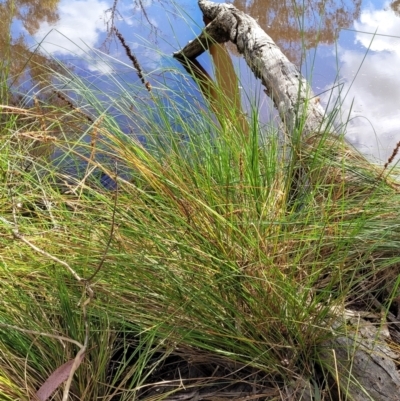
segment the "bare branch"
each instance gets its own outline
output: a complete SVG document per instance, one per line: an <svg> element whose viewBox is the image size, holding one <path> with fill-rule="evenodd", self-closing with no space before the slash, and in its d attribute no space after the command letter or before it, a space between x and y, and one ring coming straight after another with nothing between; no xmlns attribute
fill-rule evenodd
<svg viewBox="0 0 400 401"><path fill-rule="evenodd" d="M82 307L83 317L85 328L85 337L83 345L77 354L75 358L68 377L64 390L62 401L68 401L69 392L74 374L81 362L87 350L89 339L89 333L90 333L86 307L87 307L93 298L94 294L88 283L87 283L86 287L86 291L89 297L83 302Z"/></svg>
<svg viewBox="0 0 400 401"><path fill-rule="evenodd" d="M68 342L73 344L81 348L83 347L83 344L75 340L63 336L32 330L21 328L17 326L4 323L0 323L0 327L4 327L5 328L10 329L29 334L47 337L49 338L53 338L58 340Z"/></svg>
<svg viewBox="0 0 400 401"><path fill-rule="evenodd" d="M248 15L240 11L231 4L222 4L204 0L199 0L198 3L206 20L211 21L199 36L173 56L181 61L187 59L191 60L209 48L212 43L211 39L220 44L229 40L236 45L238 52L243 55L248 65L253 72L256 78L260 78L266 89L266 93L270 96L279 112L281 119L287 127L289 132L295 133L299 128L305 137L320 131L327 124L324 120L325 112L318 101L312 100L315 96L310 86L295 65L291 63L267 33L263 31L256 21Z"/></svg>
<svg viewBox="0 0 400 401"><path fill-rule="evenodd" d="M68 263L45 251L35 245L28 240L22 235L19 233L17 229L12 230L14 237L20 240L30 247L35 251L60 264L66 268L73 276L78 282L82 282L83 280L76 272Z"/></svg>

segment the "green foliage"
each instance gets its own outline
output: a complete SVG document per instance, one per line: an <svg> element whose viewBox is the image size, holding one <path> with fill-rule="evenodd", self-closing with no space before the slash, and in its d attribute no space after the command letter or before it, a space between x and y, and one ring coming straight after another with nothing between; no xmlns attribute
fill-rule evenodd
<svg viewBox="0 0 400 401"><path fill-rule="evenodd" d="M248 118L251 129L248 136L231 123L229 116L220 116L218 125L205 107L180 97L188 88L168 89L159 81L150 93L144 88L131 86L116 94L97 93L76 76L73 80L58 74L56 87L69 89L71 106L34 105L31 109L9 110L1 128L0 177L0 238L0 322L33 331L66 337L83 343L85 335L82 307L84 289L54 257L66 262L80 277L88 278L98 271L91 283L95 296L87 308L90 328L89 350L73 380L70 399L156 399L144 396L145 385L165 360L179 348L189 354L201 351L204 357L261 371L272 387L290 383L296 375L314 378L319 347L333 335L330 324L347 304L364 300L365 289L390 301L397 295L399 251L398 186L341 140L327 133L283 144L274 126L260 127L256 107ZM71 342L0 326L0 398L5 399L29 399L57 367L74 357L79 348ZM112 78L116 87L125 87L116 73ZM20 240L19 235L30 240L42 253ZM104 177L108 177L117 184L105 189ZM135 132L127 136L123 127L132 126ZM53 399L61 401L62 393L59 389ZM114 115L124 116L123 122Z"/></svg>

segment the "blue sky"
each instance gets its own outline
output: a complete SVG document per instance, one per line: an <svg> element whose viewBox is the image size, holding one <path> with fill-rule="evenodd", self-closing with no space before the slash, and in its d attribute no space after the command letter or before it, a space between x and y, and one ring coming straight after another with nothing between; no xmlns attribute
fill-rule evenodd
<svg viewBox="0 0 400 401"><path fill-rule="evenodd" d="M363 2L360 18L347 30L341 31L338 43L334 46L323 45L318 48L313 75L313 84L315 92L322 92L337 84L336 78L338 74L343 93L347 93L346 97L342 99L344 120L349 114L348 138L366 153L385 159L400 137L400 75L398 71L400 63L400 18L390 9L388 1L369 0ZM112 6L112 0L61 0L59 8L60 21L53 28L44 22L34 37L30 39L31 43L42 42L41 48L44 52L71 62L87 69L95 77L112 73L117 69L120 73L135 76L123 50L119 44L113 43L108 54L95 53L90 50L100 46L106 37L106 17L105 10ZM138 10L133 9L133 0L120 0L118 7L120 15L117 19L117 26L140 61L145 72L156 74L159 67L178 67L177 62L171 58L172 52L183 46L198 34L203 26L202 17L195 0L179 0L180 7L164 6L156 1L144 0L150 20L160 30L156 42L147 22ZM242 77L245 85L260 93L255 80L247 75ZM234 57L235 66L245 72L243 61ZM204 55L201 60L209 67L208 56ZM322 95L322 101L326 101L328 96ZM376 33L375 36L361 32Z"/></svg>

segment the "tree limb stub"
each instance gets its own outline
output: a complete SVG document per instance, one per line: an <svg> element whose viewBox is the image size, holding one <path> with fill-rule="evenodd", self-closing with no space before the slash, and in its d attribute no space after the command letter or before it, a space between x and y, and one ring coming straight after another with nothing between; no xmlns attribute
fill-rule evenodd
<svg viewBox="0 0 400 401"><path fill-rule="evenodd" d="M189 42L183 49L178 52L174 53L174 57L181 61L184 59L188 59L192 60L196 58L209 49L212 44L217 43L224 43L229 41L229 32L225 31L225 26L223 25L220 17L217 17L216 19L209 23L199 36L194 40Z"/></svg>
<svg viewBox="0 0 400 401"><path fill-rule="evenodd" d="M184 63L186 59L192 60L207 50L212 42L224 43L229 40L236 45L239 53L243 54L246 61L256 77L261 79L267 93L272 99L279 112L281 119L286 125L289 132L293 132L296 128L301 130L302 135L306 136L318 132L323 124L325 112L315 97L310 86L295 65L290 62L271 38L258 24L253 18L240 11L230 4L219 4L204 0L197 1L206 19L212 21L199 36L173 56Z"/></svg>

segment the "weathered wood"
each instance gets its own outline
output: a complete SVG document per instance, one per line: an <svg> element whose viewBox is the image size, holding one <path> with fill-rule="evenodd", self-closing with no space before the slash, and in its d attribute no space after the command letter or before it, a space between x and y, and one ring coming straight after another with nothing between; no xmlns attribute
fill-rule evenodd
<svg viewBox="0 0 400 401"><path fill-rule="evenodd" d="M205 18L212 21L200 35L197 39L191 42L180 51L173 55L180 60L185 58L192 59L207 49L211 43L210 39L220 43L230 40L236 45L239 53L243 54L247 63L257 78L261 79L267 94L271 97L281 116L289 132L294 133L300 130L302 135L308 136L309 134L318 132L324 124L324 110L316 99L310 86L298 70L281 51L269 35L264 32L254 19L240 11L230 4L218 4L205 0L199 0L199 5Z"/></svg>
<svg viewBox="0 0 400 401"><path fill-rule="evenodd" d="M181 61L185 59L185 58L191 60L196 58L206 51L215 43L224 43L229 41L229 33L224 29L224 25L221 25L220 17L215 19L216 20L210 22L205 28L199 36L194 40L189 42L183 49L179 51L174 53L173 56Z"/></svg>
<svg viewBox="0 0 400 401"><path fill-rule="evenodd" d="M215 40L215 38L221 39L225 35L221 30L217 19L210 23L205 17L206 28L203 33L195 40L189 43L185 48L185 56L180 52L173 54L182 63L185 68L196 80L203 94L208 101L222 127L229 121L230 129L237 127L239 132L247 136L250 130L248 122L242 110L238 80L232 61L226 48L224 43ZM214 82L206 71L196 59L206 49L210 52L215 66L215 74L216 82ZM225 41L230 40L227 36Z"/></svg>
<svg viewBox="0 0 400 401"><path fill-rule="evenodd" d="M382 401L400 401L400 377L394 360L398 359L398 355L392 351L386 342L389 339L385 337L383 329L361 318L351 318L346 324L347 328L346 335L340 334L328 342L319 354L325 365L331 366L332 376L341 381L341 392L346 388L353 401L363 401L367 400Z"/></svg>

